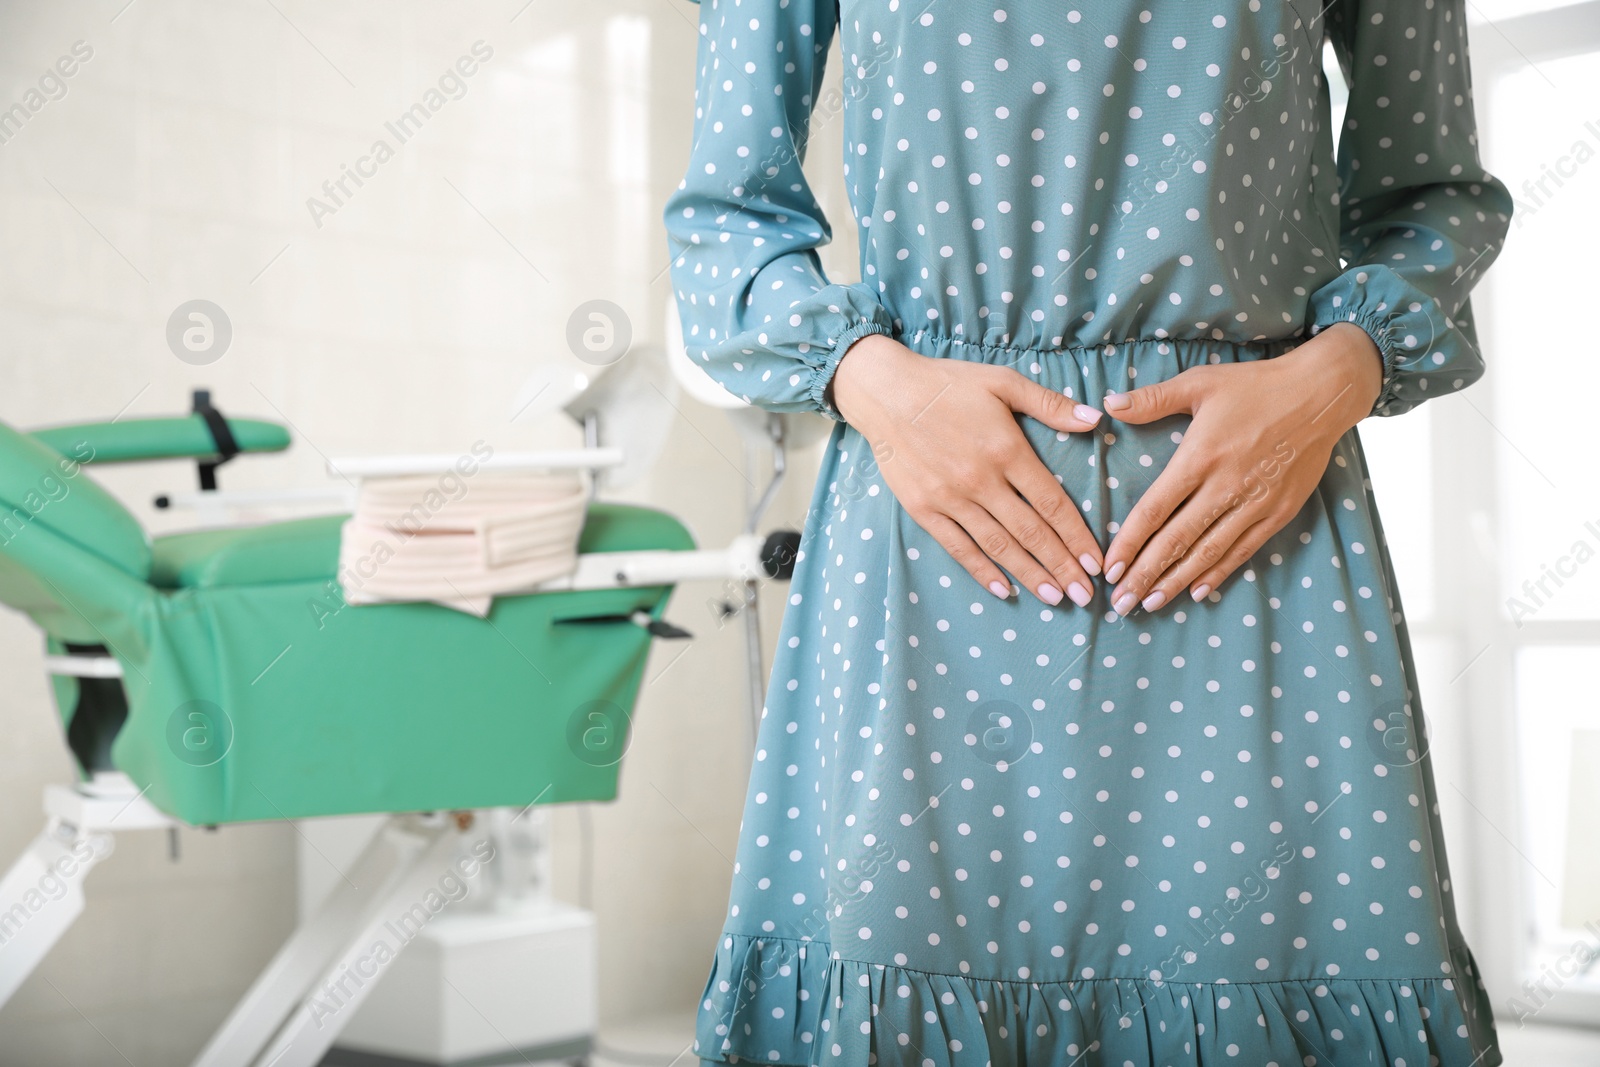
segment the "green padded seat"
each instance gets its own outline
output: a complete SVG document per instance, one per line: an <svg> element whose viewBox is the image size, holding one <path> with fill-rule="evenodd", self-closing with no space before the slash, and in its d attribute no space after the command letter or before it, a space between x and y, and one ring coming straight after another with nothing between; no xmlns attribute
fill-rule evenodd
<svg viewBox="0 0 1600 1067"><path fill-rule="evenodd" d="M191 531L155 537L149 582L157 588L171 590L267 584L332 578L337 568L341 527L347 516L333 515L251 527Z"/></svg>

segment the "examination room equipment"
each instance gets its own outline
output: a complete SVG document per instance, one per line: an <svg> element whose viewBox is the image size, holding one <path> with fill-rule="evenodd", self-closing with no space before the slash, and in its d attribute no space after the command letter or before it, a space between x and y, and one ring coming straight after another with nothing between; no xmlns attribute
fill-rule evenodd
<svg viewBox="0 0 1600 1067"><path fill-rule="evenodd" d="M195 1061L198 1066L500 1062L587 1057L595 1025L593 915L549 898L541 806L613 799L651 640L690 638L665 617L676 582L693 578L723 579L748 623L752 728L760 713L761 640L752 608L762 583L789 576L798 533L757 534L794 437L816 439L818 421L757 412L723 393L684 357L669 307L669 354L652 349L595 375L549 375L533 392L582 426L584 447L563 451L333 458L334 487L230 495L217 484L224 463L286 450L290 432L275 422L223 415L203 390L186 416L78 424L23 432L0 424L0 602L28 616L43 634L62 731L80 780L45 789L45 827L0 881L0 915L21 915L0 940L0 1004L5 1002L84 908L83 880L112 853L117 832L360 814L387 816L343 881L301 923ZM357 560L340 537L363 487L400 479L457 483L527 472L566 472L586 486L568 572L470 605L471 596L352 603ZM700 549L682 522L661 510L599 499L608 475L648 461L666 427L626 416L640 408L642 391L679 387L725 408L772 458L768 483L751 499L747 526L722 549ZM201 529L150 537L130 511L93 480L98 465L180 459L197 464L199 490L164 494L156 506L195 509L207 522ZM464 880L480 869L485 848L504 858L488 878L488 903L431 918L415 936L396 936L395 919L438 890L442 871ZM450 1009L448 985L473 980L475 966L502 995L524 997L528 1033L509 1036ZM299 501L331 505L331 513L255 524L223 523L232 511ZM65 898L34 908L41 877L61 882Z"/></svg>

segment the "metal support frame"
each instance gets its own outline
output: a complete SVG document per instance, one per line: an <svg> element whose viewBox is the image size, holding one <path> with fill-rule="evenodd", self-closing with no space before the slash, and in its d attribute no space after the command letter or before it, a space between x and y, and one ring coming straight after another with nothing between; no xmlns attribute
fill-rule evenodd
<svg viewBox="0 0 1600 1067"><path fill-rule="evenodd" d="M374 988L383 971L408 943L394 919L409 913L438 882L459 845L462 834L452 816L391 816L315 915L295 930L194 1062L194 1067L312 1067L321 1061L343 1027Z"/></svg>
<svg viewBox="0 0 1600 1067"><path fill-rule="evenodd" d="M0 1006L7 1002L85 909L83 883L90 870L110 854L114 846L110 833L85 830L52 817L0 881Z"/></svg>
<svg viewBox="0 0 1600 1067"><path fill-rule="evenodd" d="M117 773L102 773L76 787L50 786L44 792L45 827L0 879L0 1005L4 1005L54 947L85 909L84 883L90 871L114 852L113 831L172 827L174 823L145 800L126 777Z"/></svg>
<svg viewBox="0 0 1600 1067"><path fill-rule="evenodd" d="M746 579L744 611L747 654L747 682L750 704L752 749L755 745L764 708L767 678L764 665L759 612L759 588L767 576L764 570L759 570ZM769 413L766 424L771 450L772 476L763 492L748 514L744 536L754 541L762 517L775 499L787 471L786 426L782 415Z"/></svg>

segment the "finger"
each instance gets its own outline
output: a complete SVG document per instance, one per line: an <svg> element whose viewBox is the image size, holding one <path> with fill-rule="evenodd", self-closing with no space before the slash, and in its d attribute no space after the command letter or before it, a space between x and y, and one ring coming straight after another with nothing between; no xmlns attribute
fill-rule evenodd
<svg viewBox="0 0 1600 1067"><path fill-rule="evenodd" d="M1053 559L1038 557L1060 577L1069 582L1077 578L1085 579L1101 574L1103 567L1103 552L1084 521L1082 514L1044 463L1035 456L1023 458L1005 473L1012 485L1032 508L1052 529L1065 547L1065 554L1081 568L1082 575L1064 573ZM1093 588L1086 580L1086 588Z"/></svg>
<svg viewBox="0 0 1600 1067"><path fill-rule="evenodd" d="M1208 586L1196 597L1193 589L1200 589L1200 576L1218 567L1248 531L1253 530L1258 523L1265 522L1260 510L1242 507L1229 512L1210 525L1201 536L1190 544L1182 556L1165 569L1145 594L1139 597L1139 603L1148 611L1154 611L1173 603L1184 589L1190 588L1194 600L1203 599L1215 586Z"/></svg>
<svg viewBox="0 0 1600 1067"><path fill-rule="evenodd" d="M1257 522L1242 532L1233 545L1228 548L1214 565L1206 569L1191 586L1191 596L1197 602L1203 600L1226 581L1238 568L1248 562L1265 544L1288 523L1289 519L1271 516Z"/></svg>
<svg viewBox="0 0 1600 1067"><path fill-rule="evenodd" d="M1015 411L1033 418L1061 432L1082 432L1094 428L1102 417L1102 412L1088 405L1077 402L1061 393L1049 389L1009 368L997 368L1001 373L997 374L991 389Z"/></svg>
<svg viewBox="0 0 1600 1067"><path fill-rule="evenodd" d="M1033 592L1039 599L1053 606L1060 604L1066 593L1056 584L1058 580L1025 549L1005 526L983 506L974 501L965 501L950 509L951 517L957 521L985 554L1016 577L1019 584ZM1038 529L1047 529L1041 520L1036 520Z"/></svg>
<svg viewBox="0 0 1600 1067"><path fill-rule="evenodd" d="M929 513L921 516L913 514L913 519L940 544L943 549L980 584L1000 599L1009 599L1012 591L1008 576L981 549L960 523L942 513Z"/></svg>
<svg viewBox="0 0 1600 1067"><path fill-rule="evenodd" d="M1205 381L1207 367L1196 367L1182 372L1167 380L1120 393L1107 393L1102 400L1104 410L1118 421L1139 424L1151 422L1163 417L1178 414L1191 414Z"/></svg>
<svg viewBox="0 0 1600 1067"><path fill-rule="evenodd" d="M1122 580L1126 569L1141 553L1147 541L1203 482L1202 473L1189 464L1184 448L1181 444L1172 459L1122 521L1104 557L1106 580L1115 583Z"/></svg>
<svg viewBox="0 0 1600 1067"><path fill-rule="evenodd" d="M1112 608L1122 615L1128 614L1136 604L1155 611L1171 597L1171 591L1158 590L1158 583L1181 562L1192 547L1202 542L1205 534L1220 522L1236 522L1240 509L1247 502L1233 496L1222 496L1214 492L1203 492L1196 495L1171 515L1151 537L1128 567L1127 573L1111 594Z"/></svg>
<svg viewBox="0 0 1600 1067"><path fill-rule="evenodd" d="M1086 568L1077 560L1055 529L1055 523L1048 520L1027 500L1016 494L1008 484L996 499L982 498L978 501L1007 531L1027 556L1041 565L1049 575L1050 590L1043 590L1037 582L1026 583L1047 603L1060 603L1059 591L1080 606L1087 606L1093 596L1093 586ZM1076 510L1057 487L1065 509L1076 515ZM1023 576L1013 569L1020 581Z"/></svg>

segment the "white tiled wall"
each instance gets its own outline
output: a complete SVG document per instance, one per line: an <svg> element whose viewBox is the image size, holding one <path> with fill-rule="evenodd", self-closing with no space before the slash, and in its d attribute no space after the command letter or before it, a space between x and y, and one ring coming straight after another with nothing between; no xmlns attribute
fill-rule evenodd
<svg viewBox="0 0 1600 1067"><path fill-rule="evenodd" d="M14 426L183 411L191 388L209 386L225 411L290 422L296 441L287 455L241 460L221 472L225 488L326 485L325 456L366 452L456 450L482 437L504 450L578 441L571 425L509 423L512 400L536 366L581 367L564 342L568 314L596 297L621 305L642 341L660 340L666 255L659 211L687 161L697 10L681 0L608 0L602 4L377 2L286 0L75 2L0 6L0 108L10 107L80 40L94 53L0 150L0 418ZM0 1065L175 1064L188 1060L293 922L295 833L288 826L182 832L179 860L169 860L164 834L127 835L89 881L89 912L0 1016ZM671 617L698 634L692 644L657 644L616 804L595 807L594 905L600 916L604 1018L688 1008L699 994L724 909L748 757L741 626L718 627L708 606L718 585L681 586ZM48 702L36 633L16 615L0 617L0 862L37 832L39 789L73 774ZM741 445L724 416L684 400L653 477L627 495L671 508L709 545L737 533L744 504ZM180 362L164 340L169 313L194 297L220 304L234 325L231 349L208 367ZM155 492L193 487L193 469L169 464L94 472L157 532L185 521L148 505ZM493 54L405 145L384 129L481 40ZM306 203L382 137L397 151L318 226ZM576 894L577 818L568 810L557 815L558 885ZM777 510L791 517L804 512L813 464L801 457ZM837 131L822 132L815 162L837 168ZM767 641L774 639L781 594L767 596Z"/></svg>

